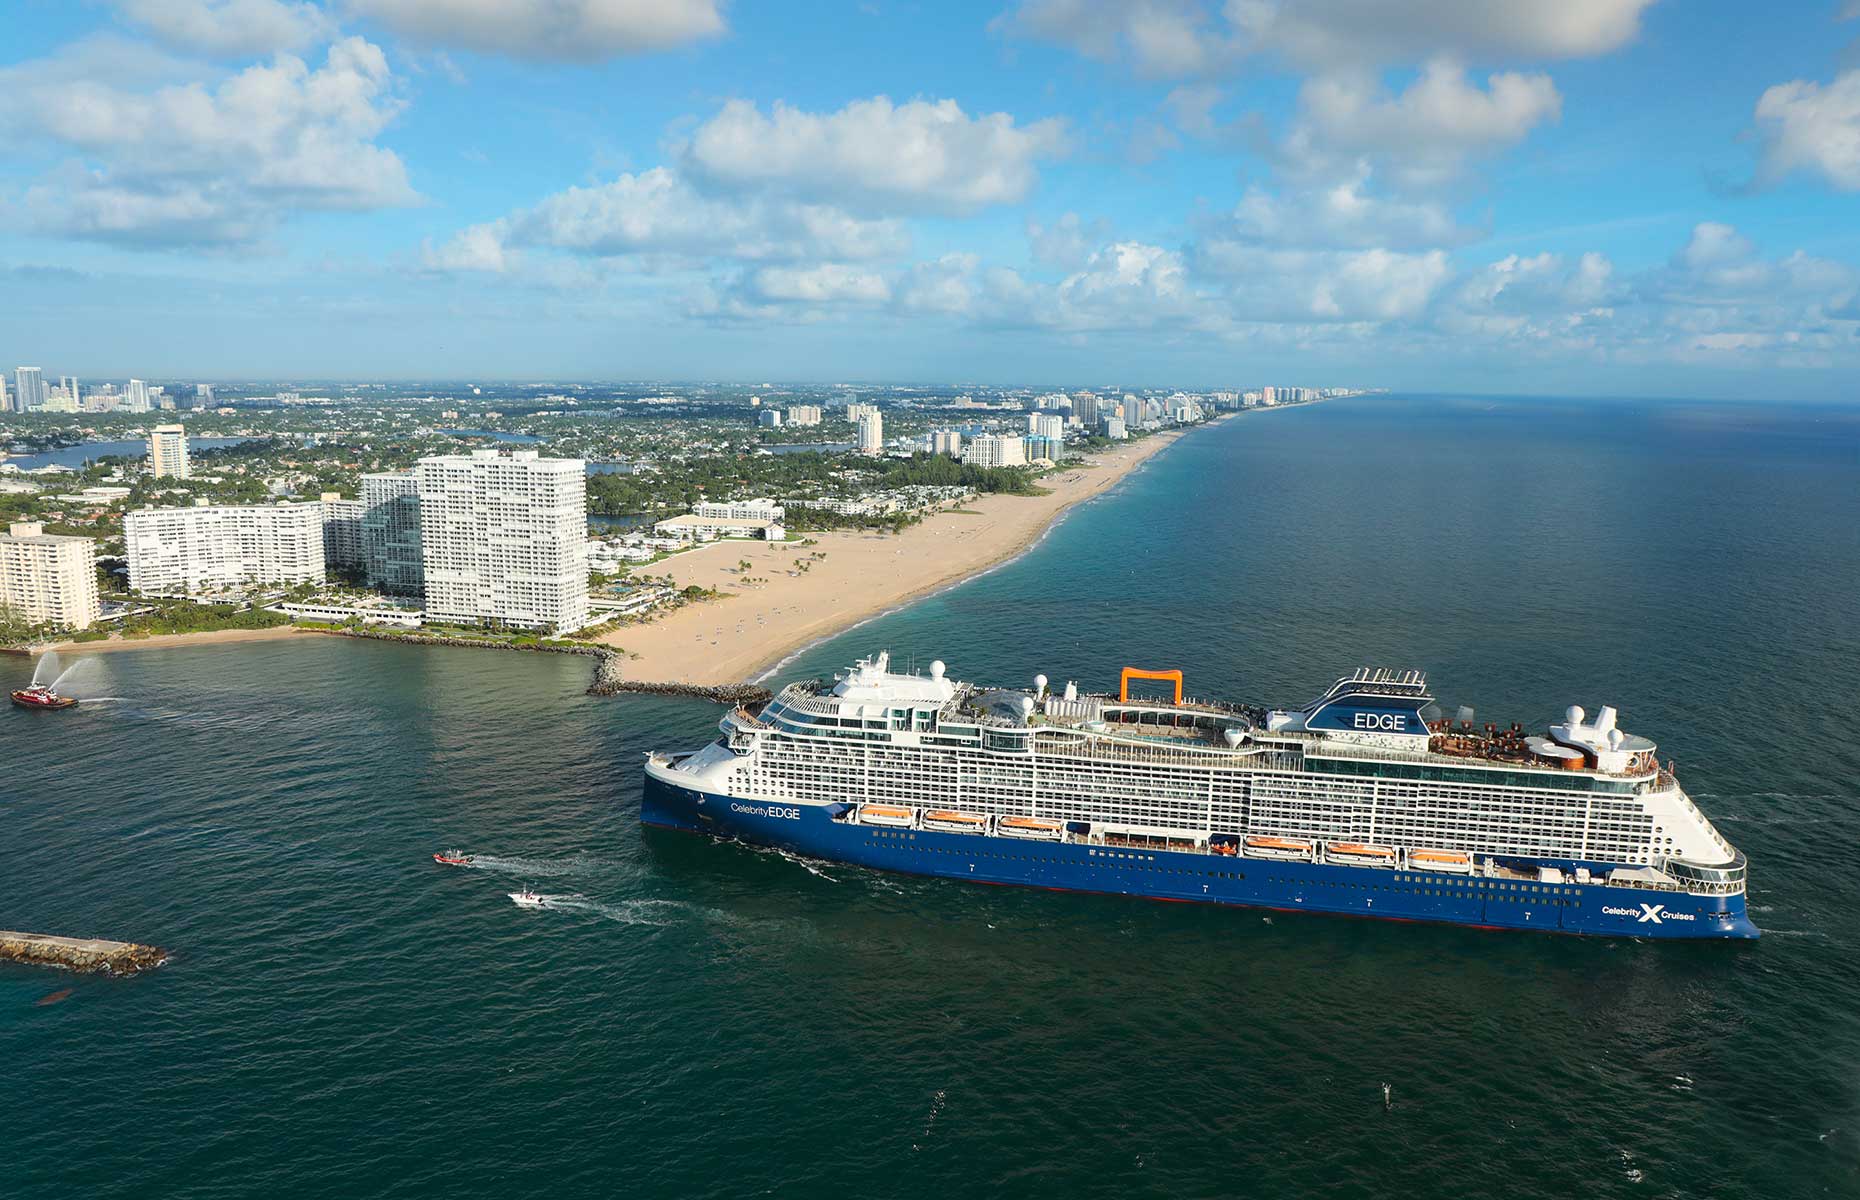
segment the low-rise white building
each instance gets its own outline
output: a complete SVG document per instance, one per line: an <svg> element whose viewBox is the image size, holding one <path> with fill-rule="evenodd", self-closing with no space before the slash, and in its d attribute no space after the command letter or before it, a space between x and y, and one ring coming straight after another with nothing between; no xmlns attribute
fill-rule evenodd
<svg viewBox="0 0 1860 1200"><path fill-rule="evenodd" d="M740 520L779 521L785 516L784 508L772 499L759 498L739 501L704 501L694 506L692 515L701 518Z"/></svg>
<svg viewBox="0 0 1860 1200"><path fill-rule="evenodd" d="M1028 465L1024 439L1018 436L994 434L982 434L971 440L961 456L964 464L987 468L1015 467Z"/></svg>
<svg viewBox="0 0 1860 1200"><path fill-rule="evenodd" d="M101 612L95 565L95 543L91 538L45 534L40 522L14 522L0 539L0 608L20 614L28 623L52 625L77 630L86 629L97 620Z"/></svg>
<svg viewBox="0 0 1860 1200"><path fill-rule="evenodd" d="M243 506L202 504L187 508L142 508L124 514L124 534L131 589L152 594L188 594L251 584L323 583L325 576L323 512L319 502Z"/></svg>

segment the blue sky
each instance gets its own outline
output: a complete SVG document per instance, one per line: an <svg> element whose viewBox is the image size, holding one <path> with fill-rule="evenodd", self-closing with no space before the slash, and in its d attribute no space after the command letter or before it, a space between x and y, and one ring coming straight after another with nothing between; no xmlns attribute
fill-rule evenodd
<svg viewBox="0 0 1860 1200"><path fill-rule="evenodd" d="M985 4L753 3L700 0L12 0L0 65L0 358L88 376L866 379L1200 385L1285 381L1424 389L1855 399L1860 332L1860 3L1612 0L1000 0Z"/></svg>

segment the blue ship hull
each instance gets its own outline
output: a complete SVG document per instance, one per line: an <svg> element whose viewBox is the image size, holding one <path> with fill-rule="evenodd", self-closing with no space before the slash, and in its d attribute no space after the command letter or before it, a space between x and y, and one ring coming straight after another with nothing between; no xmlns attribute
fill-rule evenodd
<svg viewBox="0 0 1860 1200"><path fill-rule="evenodd" d="M827 807L811 804L773 804L708 793L672 784L646 772L640 819L650 825L776 847L814 858L880 869L978 882L1199 903L1582 935L1648 938L1745 939L1759 936L1745 912L1745 896L1711 896L1608 886L1522 884L1472 876L1014 839L997 836L877 828L836 820Z"/></svg>

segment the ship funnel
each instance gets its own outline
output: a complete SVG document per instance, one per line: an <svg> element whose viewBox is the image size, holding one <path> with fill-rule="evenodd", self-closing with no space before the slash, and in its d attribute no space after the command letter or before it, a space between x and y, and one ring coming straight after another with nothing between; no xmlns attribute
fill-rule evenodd
<svg viewBox="0 0 1860 1200"><path fill-rule="evenodd" d="M1068 681L1064 690L1064 700L1070 701L1077 701L1077 686L1076 681Z"/></svg>
<svg viewBox="0 0 1860 1200"><path fill-rule="evenodd" d="M1471 723L1474 719L1475 713L1473 708L1469 706L1460 706L1456 711L1455 720L1462 723Z"/></svg>
<svg viewBox="0 0 1860 1200"><path fill-rule="evenodd" d="M1595 728L1600 732L1605 733L1615 729L1617 721L1617 710L1611 706L1603 706L1598 713L1595 722Z"/></svg>

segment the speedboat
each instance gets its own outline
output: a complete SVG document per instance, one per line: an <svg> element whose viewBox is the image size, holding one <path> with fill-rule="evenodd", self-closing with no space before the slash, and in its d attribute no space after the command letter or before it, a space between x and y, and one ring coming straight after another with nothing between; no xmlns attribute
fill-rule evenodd
<svg viewBox="0 0 1860 1200"><path fill-rule="evenodd" d="M10 692L12 703L22 708L47 710L67 708L78 704L76 697L61 696L48 685L38 684Z"/></svg>
<svg viewBox="0 0 1860 1200"><path fill-rule="evenodd" d="M526 889L522 891L508 894L510 898L519 907L539 909L545 907L545 897Z"/></svg>
<svg viewBox="0 0 1860 1200"><path fill-rule="evenodd" d="M435 862L443 865L462 866L471 865L475 857L454 849L434 853L433 858Z"/></svg>

